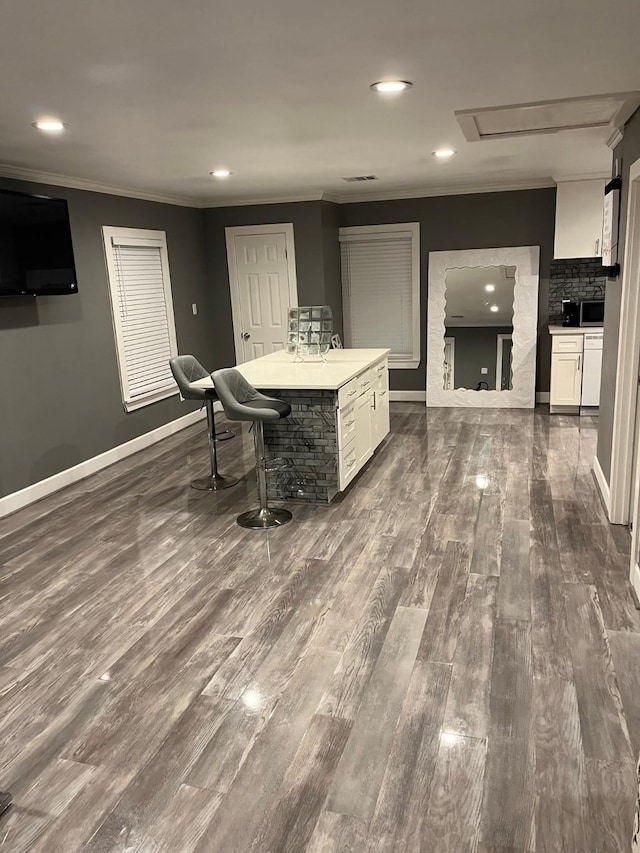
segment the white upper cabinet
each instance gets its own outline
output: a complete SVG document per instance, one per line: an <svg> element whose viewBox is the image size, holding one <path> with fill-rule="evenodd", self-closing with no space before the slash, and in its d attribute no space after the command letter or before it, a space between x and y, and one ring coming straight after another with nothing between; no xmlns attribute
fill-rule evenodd
<svg viewBox="0 0 640 853"><path fill-rule="evenodd" d="M554 259L593 257L600 257L602 253L602 233L604 188L606 183L604 179L592 179L588 180L559 182L557 186Z"/></svg>

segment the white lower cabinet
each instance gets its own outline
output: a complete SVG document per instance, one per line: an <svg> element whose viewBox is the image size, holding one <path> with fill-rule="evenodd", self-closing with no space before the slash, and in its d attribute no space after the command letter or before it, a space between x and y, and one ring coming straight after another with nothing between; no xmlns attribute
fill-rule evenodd
<svg viewBox="0 0 640 853"><path fill-rule="evenodd" d="M371 456L373 452L372 443L372 394L368 391L360 396L356 402L355 407L355 443L356 447L358 468L361 468Z"/></svg>
<svg viewBox="0 0 640 853"><path fill-rule="evenodd" d="M388 371L386 361L378 364L349 382L338 391L337 424L339 489L344 490L373 454L376 448L389 433L389 410Z"/></svg>
<svg viewBox="0 0 640 853"><path fill-rule="evenodd" d="M374 450L387 435L390 427L389 404L389 396L387 388L374 392L374 405L372 413L372 441Z"/></svg>
<svg viewBox="0 0 640 853"><path fill-rule="evenodd" d="M338 457L339 461L338 467L339 481L339 487L341 491L345 488L359 470L357 464L357 451L355 437L350 444L339 451Z"/></svg>
<svg viewBox="0 0 640 853"><path fill-rule="evenodd" d="M581 400L582 376L582 353L553 353L552 358L550 406L580 406Z"/></svg>
<svg viewBox="0 0 640 853"><path fill-rule="evenodd" d="M583 364L583 334L554 334L552 340L551 378L550 389L550 405L561 407L580 407L581 399Z"/></svg>

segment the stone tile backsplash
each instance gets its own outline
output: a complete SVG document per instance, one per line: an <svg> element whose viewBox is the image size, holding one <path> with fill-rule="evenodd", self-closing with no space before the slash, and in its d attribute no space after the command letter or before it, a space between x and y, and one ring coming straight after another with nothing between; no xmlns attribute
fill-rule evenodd
<svg viewBox="0 0 640 853"><path fill-rule="evenodd" d="M551 264L549 294L549 324L559 326L562 322L562 300L567 299L578 302L587 300L604 298L604 291L606 279L606 274L601 264L601 258L579 258L571 259L552 260Z"/></svg>

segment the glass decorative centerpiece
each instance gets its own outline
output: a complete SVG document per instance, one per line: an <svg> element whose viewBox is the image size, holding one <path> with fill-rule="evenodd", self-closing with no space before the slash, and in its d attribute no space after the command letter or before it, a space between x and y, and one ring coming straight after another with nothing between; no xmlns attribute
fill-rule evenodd
<svg viewBox="0 0 640 853"><path fill-rule="evenodd" d="M325 359L325 354L330 348L333 331L333 320L331 306L304 306L289 309L287 352L294 354L297 359L303 360L313 358Z"/></svg>

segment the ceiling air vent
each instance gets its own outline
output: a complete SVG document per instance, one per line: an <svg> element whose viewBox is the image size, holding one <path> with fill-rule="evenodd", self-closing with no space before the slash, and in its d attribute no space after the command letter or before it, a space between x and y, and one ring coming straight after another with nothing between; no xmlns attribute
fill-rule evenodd
<svg viewBox="0 0 640 853"><path fill-rule="evenodd" d="M565 130L592 128L611 128L622 127L640 104L640 92L626 92L546 101L469 110L456 111L455 114L467 141L475 141L506 138L525 135L554 133Z"/></svg>
<svg viewBox="0 0 640 853"><path fill-rule="evenodd" d="M361 176L355 176L343 177L343 180L347 182L360 182L373 181L378 180L378 177L374 175L365 175Z"/></svg>

